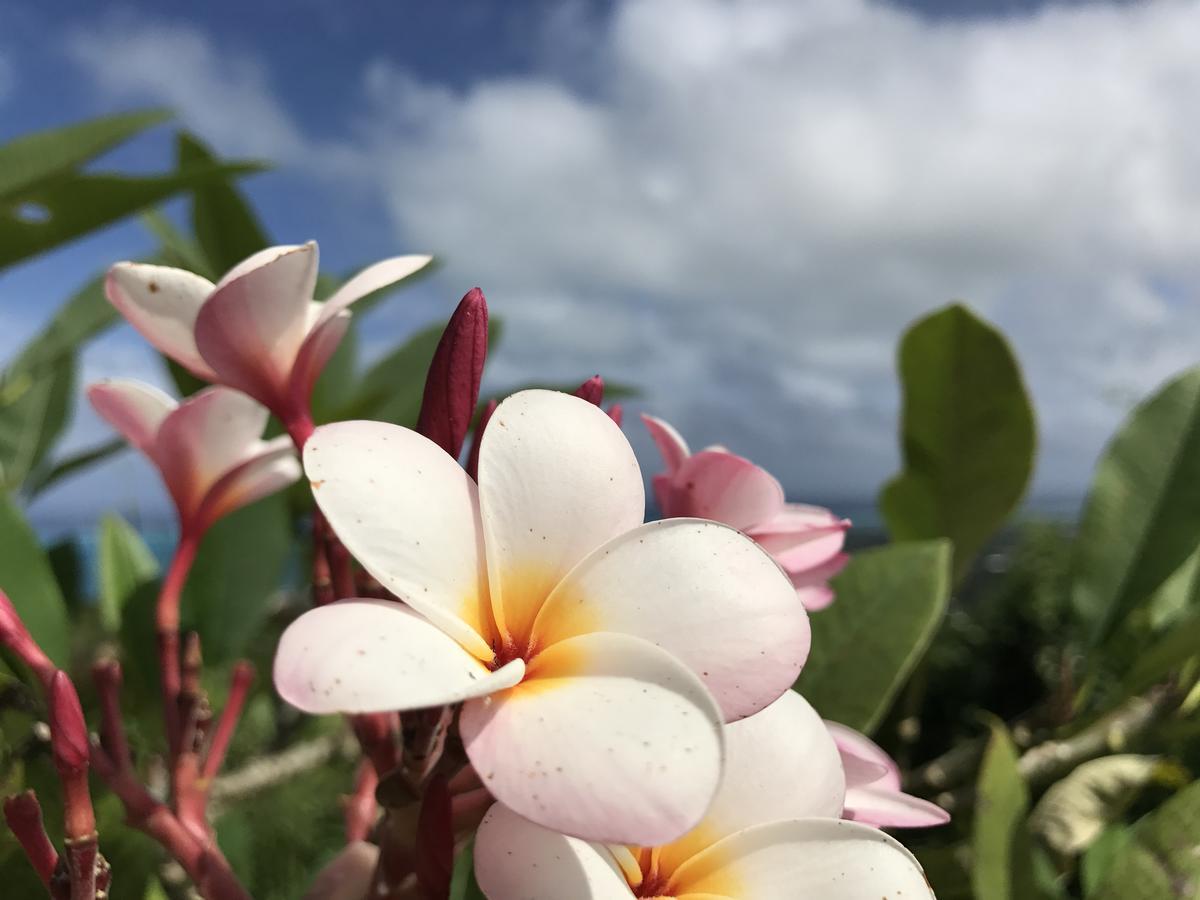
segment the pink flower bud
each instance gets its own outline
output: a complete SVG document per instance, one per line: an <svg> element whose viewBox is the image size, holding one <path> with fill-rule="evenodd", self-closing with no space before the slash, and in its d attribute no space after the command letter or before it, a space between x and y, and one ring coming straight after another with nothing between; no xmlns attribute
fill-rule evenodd
<svg viewBox="0 0 1200 900"><path fill-rule="evenodd" d="M604 391L604 379L599 375L595 375L584 382L574 392L576 396L598 406L602 403Z"/></svg>
<svg viewBox="0 0 1200 900"><path fill-rule="evenodd" d="M34 640L8 596L0 589L0 644L6 647L34 671L47 690L56 668Z"/></svg>
<svg viewBox="0 0 1200 900"><path fill-rule="evenodd" d="M87 727L77 693L67 674L58 670L52 677L49 692L49 712L52 748L56 766L61 773L73 773L87 768L89 756L89 745Z"/></svg>
<svg viewBox="0 0 1200 900"><path fill-rule="evenodd" d="M487 351L488 315L485 297L479 288L474 288L463 297L444 331L430 366L417 425L417 430L457 458L469 428L478 398L483 367Z"/></svg>

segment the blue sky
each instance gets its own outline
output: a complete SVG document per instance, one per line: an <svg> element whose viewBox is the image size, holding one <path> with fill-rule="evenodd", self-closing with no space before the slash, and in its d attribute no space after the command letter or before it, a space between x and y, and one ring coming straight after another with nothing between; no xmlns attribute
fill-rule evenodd
<svg viewBox="0 0 1200 900"><path fill-rule="evenodd" d="M271 158L278 166L246 187L281 243L317 238L328 267L342 271L397 252L433 251L447 262L439 275L375 313L368 353L379 353L414 326L444 315L466 288L479 283L510 330L487 375L493 386L600 373L646 387L642 406L672 419L695 444L721 441L774 469L797 498L870 497L896 466L893 344L907 321L951 299L966 299L1009 332L1025 367L1042 428L1036 490L1043 495L1081 491L1100 446L1134 400L1200 356L1200 136L1194 127L1200 76L1192 39L1200 25L1198 3L929 2L652 0L503 3L289 2L181 4L0 3L0 138L116 109L161 103L226 153ZM130 224L0 276L0 358L12 352L89 272L151 248L140 228ZM99 477L63 489L44 509L163 508L144 466L124 458ZM84 374L163 378L132 332L121 328L87 352ZM116 155L114 162L133 169L166 165L171 135L165 128ZM104 429L82 409L68 439L84 444ZM649 447L635 422L629 433L649 464Z"/></svg>

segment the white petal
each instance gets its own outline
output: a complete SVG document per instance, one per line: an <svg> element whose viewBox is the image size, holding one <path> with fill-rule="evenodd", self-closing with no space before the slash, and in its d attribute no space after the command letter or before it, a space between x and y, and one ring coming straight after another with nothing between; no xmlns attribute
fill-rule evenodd
<svg viewBox="0 0 1200 900"><path fill-rule="evenodd" d="M500 804L495 804L483 820L475 837L474 862L476 878L485 895L491 900L628 900L634 896L620 872L604 850L577 838L568 837L530 822Z"/></svg>
<svg viewBox="0 0 1200 900"><path fill-rule="evenodd" d="M195 335L197 347L205 360L217 374L221 382L244 391L267 405L275 405L281 401L291 369L304 339L307 326L307 312L316 278L318 262L315 243L294 248L277 248L255 255L253 267L247 261L233 271L241 273L222 280L199 312L196 320Z"/></svg>
<svg viewBox="0 0 1200 900"><path fill-rule="evenodd" d="M450 638L416 613L393 601L355 599L322 606L305 613L285 630L277 649L274 666L274 683L282 699L309 713L361 713L417 709L454 703L508 688L521 680L525 665L518 659L493 673Z"/></svg>
<svg viewBox="0 0 1200 900"><path fill-rule="evenodd" d="M491 586L501 634L520 643L528 634L538 610L560 579L586 555L610 539L640 524L644 515L644 488L636 459L622 431L603 410L581 398L546 390L527 390L511 396L498 406L483 435L479 463L479 495L487 546L487 560Z"/></svg>
<svg viewBox="0 0 1200 900"><path fill-rule="evenodd" d="M318 504L341 541L359 561L382 584L481 659L490 661L494 654L487 636L493 633L475 483L444 450L412 430L382 423L361 421L336 423L318 428L304 447L304 465Z"/></svg>
<svg viewBox="0 0 1200 900"><path fill-rule="evenodd" d="M253 445L246 460L225 473L205 495L200 517L203 521L210 523L235 510L295 483L303 473L289 437L285 435L266 442L260 441Z"/></svg>
<svg viewBox="0 0 1200 900"><path fill-rule="evenodd" d="M680 434L674 427L664 420L644 413L642 419L663 459L667 474L673 474L690 454L689 446Z"/></svg>
<svg viewBox="0 0 1200 900"><path fill-rule="evenodd" d="M132 445L144 453L151 455L158 430L167 415L177 407L177 402L164 392L151 385L136 381L123 379L101 381L90 386L87 391L89 400L98 413L116 429Z"/></svg>
<svg viewBox="0 0 1200 900"><path fill-rule="evenodd" d="M726 727L726 763L721 787L702 823L685 837L662 849L662 862L669 871L714 843L751 826L798 818L840 818L845 798L845 783L838 751L818 714L802 696L790 690L761 712Z"/></svg>
<svg viewBox="0 0 1200 900"><path fill-rule="evenodd" d="M827 819L806 819L760 825L740 832L711 847L676 871L669 887L673 895L700 893L757 900L795 900L800 897L824 900L923 900L935 899L918 861L896 841L881 831L854 823Z"/></svg>
<svg viewBox="0 0 1200 900"><path fill-rule="evenodd" d="M531 661L523 684L503 694L465 704L459 721L467 754L483 782L501 802L540 825L590 840L651 846L677 838L702 819L720 779L723 737L719 711L697 678L665 652L640 639L616 634L591 634L554 645Z"/></svg>
<svg viewBox="0 0 1200 900"><path fill-rule="evenodd" d="M379 847L364 841L357 841L348 845L320 870L309 890L303 895L303 900L360 900L367 895L378 859Z"/></svg>
<svg viewBox="0 0 1200 900"><path fill-rule="evenodd" d="M313 327L317 327L337 315L359 299L389 285L407 278L432 262L432 257L427 255L404 255L383 260L367 267L345 282L322 306L321 312Z"/></svg>
<svg viewBox="0 0 1200 900"><path fill-rule="evenodd" d="M197 349L194 337L195 322L202 305L213 290L213 284L201 276L176 268L128 262L121 262L111 267L106 279L105 288L107 297L124 318L156 348L205 380L213 380L214 374Z"/></svg>
<svg viewBox="0 0 1200 900"><path fill-rule="evenodd" d="M302 249L307 245L277 245L257 251L228 270L217 283L215 287L222 287L234 280L277 259L282 255ZM307 243L316 253L317 247L315 241Z"/></svg>
<svg viewBox="0 0 1200 900"><path fill-rule="evenodd" d="M766 552L750 539L725 525L696 519L670 519L647 524L617 538L587 558L564 580L543 609L534 629L534 646L545 646L573 635L593 631L610 631L637 635L663 648L694 670L717 699L728 721L756 713L791 687L807 657L810 639L808 618L788 578Z"/></svg>

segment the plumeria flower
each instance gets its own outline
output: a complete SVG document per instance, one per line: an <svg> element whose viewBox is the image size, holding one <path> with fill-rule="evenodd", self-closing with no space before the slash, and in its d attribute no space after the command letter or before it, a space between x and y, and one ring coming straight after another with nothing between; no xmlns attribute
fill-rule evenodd
<svg viewBox="0 0 1200 900"><path fill-rule="evenodd" d="M477 881L489 900L627 900L632 897L689 900L919 900L933 897L918 863L903 847L879 830L839 819L845 788L838 753L819 717L801 696L790 690L759 714L727 726L727 760L724 780L709 812L699 826L675 842L653 847L594 844L545 829L497 803L484 819L475 838L474 861Z"/></svg>
<svg viewBox="0 0 1200 900"><path fill-rule="evenodd" d="M220 517L297 481L302 471L287 436L267 441L259 439L269 417L266 409L249 397L225 387L208 387L180 403L153 386L131 380L110 380L91 385L87 392L94 409L157 467L177 510L182 536L196 539Z"/></svg>
<svg viewBox="0 0 1200 900"><path fill-rule="evenodd" d="M107 298L152 345L204 380L239 389L263 403L292 429L308 433L308 402L316 379L343 337L349 322L348 307L360 298L417 272L432 260L428 255L397 256L370 266L346 282L324 303L313 302L313 294L318 274L318 253L315 241L303 245L274 247L258 252L234 267L215 285L197 274L174 268L128 262L117 263L110 269L106 283Z"/></svg>
<svg viewBox="0 0 1200 900"><path fill-rule="evenodd" d="M542 389L515 393L497 408L481 440L477 485L445 451L412 430L374 422L335 423L318 429L305 447L304 464L320 509L352 555L403 603L355 599L312 610L293 623L281 638L273 674L284 699L311 713L405 710L464 702L458 724L466 752L487 789L516 812L556 830L593 839L655 844L677 837L700 821L720 780L724 722L756 713L790 687L808 654L808 619L780 568L752 540L719 523L684 518L643 525L644 493L636 458L619 428L602 410L580 398Z"/></svg>
<svg viewBox="0 0 1200 900"><path fill-rule="evenodd" d="M846 726L832 722L825 723L839 751L846 777L845 818L879 827L892 828L937 827L950 821L949 813L929 801L902 792L899 768L890 756L866 736Z"/></svg>
<svg viewBox="0 0 1200 900"><path fill-rule="evenodd" d="M770 473L746 459L716 445L693 454L677 430L660 418L641 416L665 461L666 471L651 478L656 498L664 517L691 516L717 520L742 531L762 545L788 573L804 606L811 611L821 610L832 602L835 596L827 582L850 561L843 552L844 534L851 524L821 507L785 502L783 487Z"/></svg>

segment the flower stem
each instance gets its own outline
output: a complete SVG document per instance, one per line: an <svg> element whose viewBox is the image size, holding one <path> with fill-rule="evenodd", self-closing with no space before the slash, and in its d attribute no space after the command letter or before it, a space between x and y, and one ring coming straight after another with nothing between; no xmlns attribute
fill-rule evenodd
<svg viewBox="0 0 1200 900"><path fill-rule="evenodd" d="M184 529L161 587L156 606L156 626L165 731L172 765L180 751L182 734L179 704L181 681L179 650L179 609L182 592L199 546L199 535Z"/></svg>

